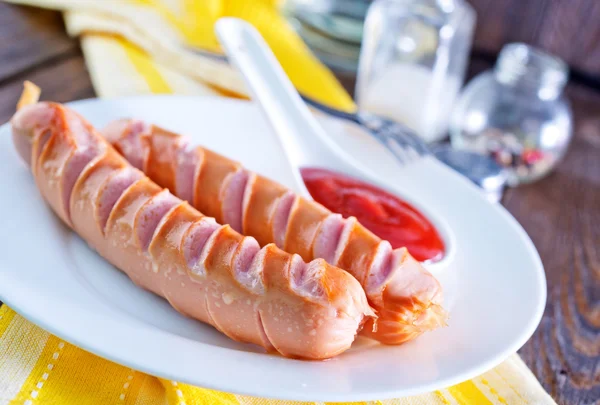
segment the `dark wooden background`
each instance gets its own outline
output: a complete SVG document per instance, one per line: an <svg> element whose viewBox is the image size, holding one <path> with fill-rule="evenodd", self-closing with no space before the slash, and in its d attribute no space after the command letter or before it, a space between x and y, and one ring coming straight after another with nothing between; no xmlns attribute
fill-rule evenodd
<svg viewBox="0 0 600 405"><path fill-rule="evenodd" d="M550 394L561 404L600 404L600 91L573 81L566 89L575 113L575 137L566 158L552 175L534 184L507 191L502 202L524 227L532 238L543 260L548 282L548 301L541 325L527 344L520 350L520 354ZM60 13L0 4L0 123L7 121L12 114L24 79L30 79L43 87L43 98L62 102L95 96L77 41L66 36ZM598 39L600 27L600 0L471 0L480 13L477 46L486 55L472 60L470 75L490 67L496 52L506 41L522 40L540 44L552 51L557 51L579 69L600 73L600 45Z"/></svg>
<svg viewBox="0 0 600 405"><path fill-rule="evenodd" d="M600 1L596 0L468 0L477 11L478 21L474 46L476 50L496 54L506 42L525 42L542 48L563 58L577 71L600 78Z"/></svg>

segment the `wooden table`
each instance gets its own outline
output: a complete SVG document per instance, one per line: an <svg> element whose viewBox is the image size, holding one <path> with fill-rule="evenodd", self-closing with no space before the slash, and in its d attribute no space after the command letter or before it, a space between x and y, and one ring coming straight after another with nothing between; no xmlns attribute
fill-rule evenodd
<svg viewBox="0 0 600 405"><path fill-rule="evenodd" d="M551 175L535 184L507 191L503 203L524 227L532 238L543 260L548 282L548 301L542 322L535 334L521 350L520 354L550 394L561 404L585 404L600 403L600 93L577 84L570 84L567 93L572 102L576 123L573 143L565 159ZM77 41L67 37L59 13L0 4L0 122L6 122L12 114L24 79L31 79L44 89L43 98L61 102L95 96ZM472 63L472 73L490 65L485 61Z"/></svg>

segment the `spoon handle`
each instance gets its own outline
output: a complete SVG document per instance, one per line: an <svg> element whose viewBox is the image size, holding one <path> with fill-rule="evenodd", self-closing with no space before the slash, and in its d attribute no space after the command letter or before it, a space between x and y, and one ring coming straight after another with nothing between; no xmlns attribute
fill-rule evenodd
<svg viewBox="0 0 600 405"><path fill-rule="evenodd" d="M322 154L332 147L331 142L304 102L287 76L272 52L261 36L252 25L242 20L234 18L222 18L216 22L216 33L231 63L241 72L245 79L251 95L258 103L277 134L289 161L293 167L294 175L298 183L298 188L305 196L309 196L298 169L306 163L311 161L309 154L315 153Z"/></svg>

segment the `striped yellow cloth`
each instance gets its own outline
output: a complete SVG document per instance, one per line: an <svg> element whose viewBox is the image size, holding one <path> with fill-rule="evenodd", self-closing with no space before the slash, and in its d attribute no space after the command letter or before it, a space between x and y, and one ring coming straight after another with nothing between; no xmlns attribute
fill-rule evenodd
<svg viewBox="0 0 600 405"><path fill-rule="evenodd" d="M64 10L67 29L72 36L79 36L96 92L102 97L157 93L172 93L245 97L246 90L239 76L225 62L196 54L190 48L199 48L220 52L211 26L220 16L237 16L252 22L263 34L294 83L302 93L329 106L348 111L355 109L351 99L328 70L316 60L277 12L277 0L8 0L11 2ZM223 393L160 379L110 362L67 343L32 324L4 305L0 310L0 404L99 405L111 404L172 405L296 405L290 401L274 401ZM474 379L443 390L413 397L375 402L379 405L490 404L555 404L516 353L498 367Z"/></svg>
<svg viewBox="0 0 600 405"><path fill-rule="evenodd" d="M105 360L59 339L29 322L4 305L0 309L0 404L21 405L107 405L111 404L140 405L297 405L290 401L276 401L236 395L195 387L154 377ZM532 374L517 355L513 355L501 365L477 378L443 390L417 396L383 401L374 401L373 405L481 405L534 404L539 405L554 404L553 400L546 394Z"/></svg>
<svg viewBox="0 0 600 405"><path fill-rule="evenodd" d="M252 23L262 34L281 62L288 75L301 93L329 106L348 111L354 110L354 103L329 70L324 67L310 52L304 43L288 26L275 7L276 0L208 0L204 1L192 0L6 0L11 3L34 5L41 7L66 10L67 31L74 36L81 35L83 48L88 61L93 82L99 96L107 96L149 92L166 93L205 94L216 88L226 94L245 95L246 91L241 77L226 62L197 54L197 49L220 52L213 28L214 21L223 16L240 17ZM101 63L111 57L111 63Z"/></svg>

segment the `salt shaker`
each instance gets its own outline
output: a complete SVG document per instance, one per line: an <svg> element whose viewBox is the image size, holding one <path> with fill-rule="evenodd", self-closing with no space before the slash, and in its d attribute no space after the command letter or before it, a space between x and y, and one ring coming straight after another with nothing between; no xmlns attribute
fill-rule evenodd
<svg viewBox="0 0 600 405"><path fill-rule="evenodd" d="M361 109L398 121L415 131L425 142L433 142L446 136L449 117L456 98L463 83L476 19L475 13L469 4L462 0L375 0L369 9L365 20L356 89L357 102Z"/></svg>
<svg viewBox="0 0 600 405"><path fill-rule="evenodd" d="M558 58L525 44L515 43L504 46L494 69L480 74L469 83L458 100L450 126L451 140L453 147L489 155L507 169L509 185L514 185L533 181L549 173L566 151L572 135L572 115L568 102L561 94L569 76L567 65Z"/></svg>

